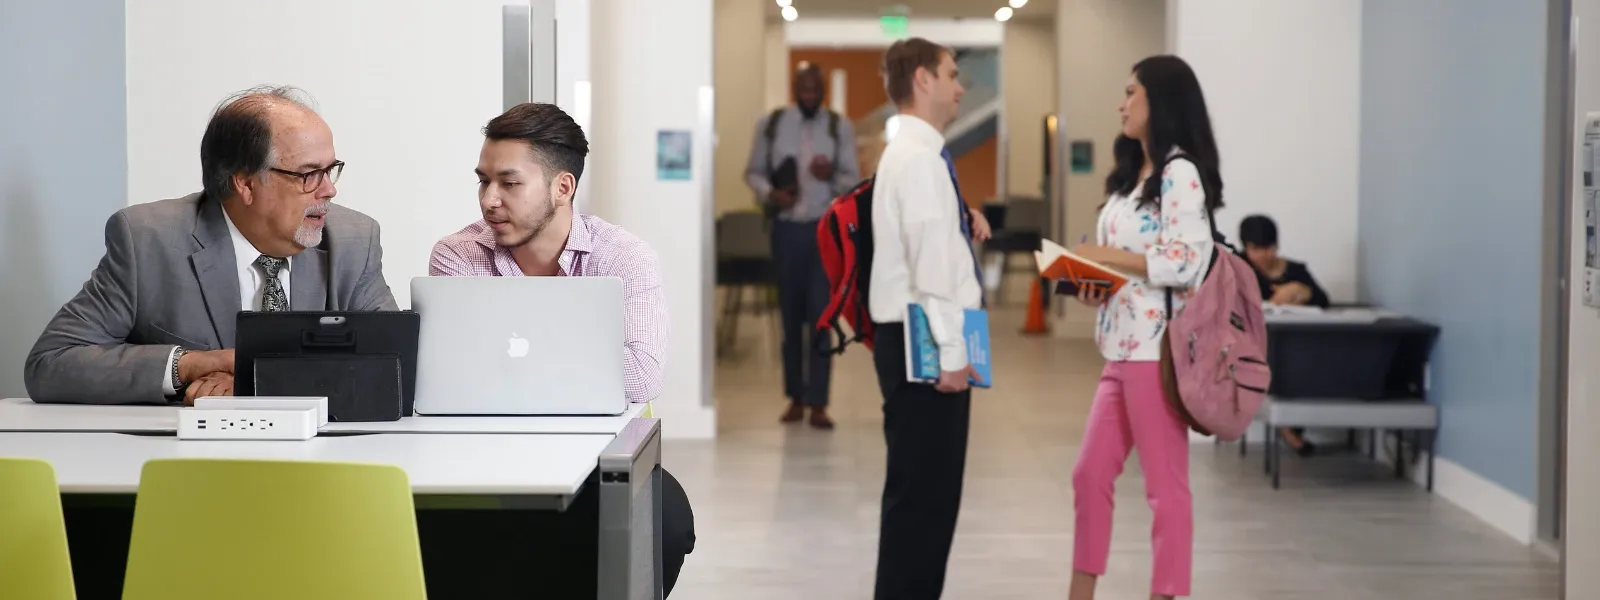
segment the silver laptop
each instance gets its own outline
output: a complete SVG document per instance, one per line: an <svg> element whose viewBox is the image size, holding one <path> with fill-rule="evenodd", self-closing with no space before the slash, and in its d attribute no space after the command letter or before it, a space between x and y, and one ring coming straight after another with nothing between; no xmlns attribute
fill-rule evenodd
<svg viewBox="0 0 1600 600"><path fill-rule="evenodd" d="M624 348L622 280L611 277L416 277L411 280L412 309L421 317L414 412L424 415L617 415L627 410L623 365Z"/></svg>

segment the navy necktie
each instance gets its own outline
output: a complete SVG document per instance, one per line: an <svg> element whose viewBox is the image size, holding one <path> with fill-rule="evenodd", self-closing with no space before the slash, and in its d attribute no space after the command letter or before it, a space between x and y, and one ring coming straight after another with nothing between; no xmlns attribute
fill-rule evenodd
<svg viewBox="0 0 1600 600"><path fill-rule="evenodd" d="M981 290L983 281L979 264L973 244L972 235L972 218L960 191L959 184L953 159L948 149L944 149L940 153L946 165L956 192L958 215L965 244L972 257L976 280ZM982 303L986 306L986 300Z"/></svg>

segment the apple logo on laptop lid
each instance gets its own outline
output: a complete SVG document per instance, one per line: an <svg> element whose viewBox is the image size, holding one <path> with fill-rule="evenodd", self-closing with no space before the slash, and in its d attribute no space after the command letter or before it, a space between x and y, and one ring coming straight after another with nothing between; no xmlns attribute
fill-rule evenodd
<svg viewBox="0 0 1600 600"><path fill-rule="evenodd" d="M529 353L530 348L528 339L519 337L514 331L508 340L507 355L512 358L525 358Z"/></svg>

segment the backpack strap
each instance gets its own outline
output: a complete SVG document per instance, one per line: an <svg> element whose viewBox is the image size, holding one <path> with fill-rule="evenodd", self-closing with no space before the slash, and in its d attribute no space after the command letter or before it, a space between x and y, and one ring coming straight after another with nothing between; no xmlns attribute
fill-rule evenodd
<svg viewBox="0 0 1600 600"><path fill-rule="evenodd" d="M781 107L771 112L766 121L764 129L764 137L766 145L766 159L767 169L770 174L772 166L772 149L780 122L780 118L786 109L786 107Z"/></svg>
<svg viewBox="0 0 1600 600"><path fill-rule="evenodd" d="M772 111L767 118L763 130L763 135L765 143L765 170L769 177L772 172L773 168L772 154L778 128L781 123L780 119L787 107L781 107ZM757 203L765 218L764 225L770 229L770 222L778 218L779 210L764 198L758 198Z"/></svg>
<svg viewBox="0 0 1600 600"><path fill-rule="evenodd" d="M1214 243L1233 249L1232 245L1228 243L1217 227L1215 219L1215 212L1208 201L1205 205L1207 222L1210 227ZM1165 293L1165 319L1170 322L1173 314L1173 293L1171 288L1167 286ZM1166 163L1169 167L1173 160L1182 159L1189 162L1198 169L1198 164L1194 162L1193 158L1182 151L1171 156ZM1163 230L1166 226L1167 220L1158 219ZM1164 176L1159 174L1153 174L1153 176ZM1215 260L1215 254L1211 259Z"/></svg>

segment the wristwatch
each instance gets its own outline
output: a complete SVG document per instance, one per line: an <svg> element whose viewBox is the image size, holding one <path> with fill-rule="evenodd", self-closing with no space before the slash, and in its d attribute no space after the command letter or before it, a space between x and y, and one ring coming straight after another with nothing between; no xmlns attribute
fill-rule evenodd
<svg viewBox="0 0 1600 600"><path fill-rule="evenodd" d="M175 347L172 356L172 369L170 375L173 389L180 392L183 390L185 382L181 381L179 365L181 357L189 351L181 346Z"/></svg>

